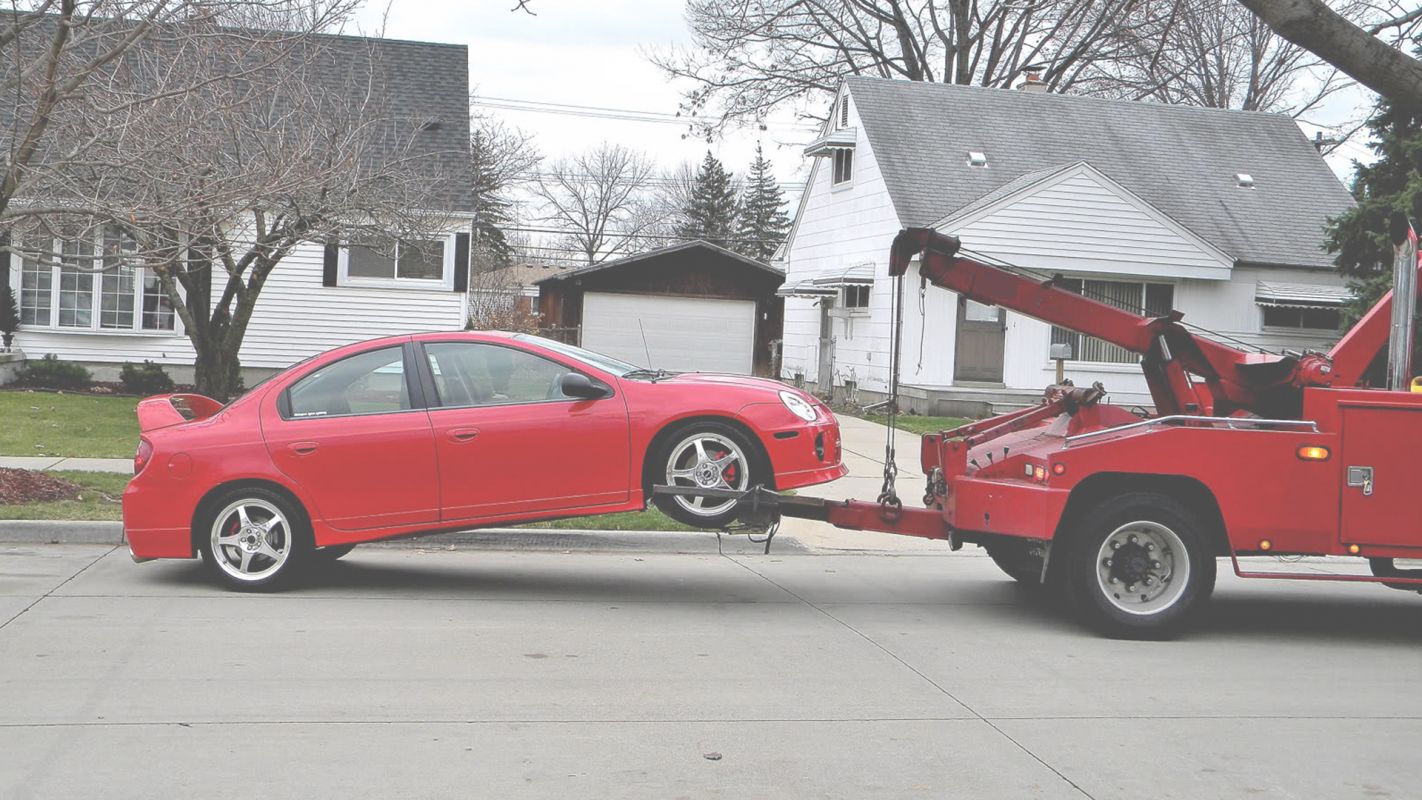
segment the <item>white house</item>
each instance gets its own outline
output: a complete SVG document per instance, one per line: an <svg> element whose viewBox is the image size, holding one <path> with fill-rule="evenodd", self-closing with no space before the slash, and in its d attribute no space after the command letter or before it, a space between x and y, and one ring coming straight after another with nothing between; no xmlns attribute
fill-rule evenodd
<svg viewBox="0 0 1422 800"><path fill-rule="evenodd" d="M399 252L313 242L299 246L272 271L258 302L239 355L249 384L274 370L339 345L396 333L463 328L467 316L469 225L475 207L469 181L459 181L430 203L456 221L441 239L418 243L422 258L402 258ZM0 291L13 286L21 311L21 329L14 344L33 359L49 354L88 365L100 379L113 379L122 362L149 360L165 365L177 381L190 382L195 354L178 318L152 275L142 268L123 268L94 273L90 261L65 265L63 255L78 244L56 240L52 245L60 263L29 262L14 252L0 268ZM387 92L396 114L428 120L421 129L422 145L448 170L461 175L469 170L468 51L466 46L323 35L322 44L335 58L370 59L381 65L379 90Z"/></svg>
<svg viewBox="0 0 1422 800"><path fill-rule="evenodd" d="M1141 312L1181 311L1187 322L1255 348L1323 349L1335 339L1346 290L1323 247L1325 221L1350 207L1353 200L1292 120L1283 116L1009 90L855 77L844 81L822 134L805 151L816 159L781 257L787 271L782 377L858 393L862 401L888 391L892 301L887 265L890 242L902 227L931 227L961 237L965 254L1063 278L1076 290ZM912 266L905 282L901 381L906 405L924 412L985 412L992 407L1027 402L1054 380L1053 341L1073 346L1065 374L1080 385L1101 381L1119 403L1150 400L1135 354L997 307L983 306L922 282Z"/></svg>

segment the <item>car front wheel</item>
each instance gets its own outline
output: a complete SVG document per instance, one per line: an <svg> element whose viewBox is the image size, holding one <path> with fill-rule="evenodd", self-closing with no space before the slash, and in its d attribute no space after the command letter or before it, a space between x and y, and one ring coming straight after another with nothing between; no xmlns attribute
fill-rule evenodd
<svg viewBox="0 0 1422 800"><path fill-rule="evenodd" d="M690 488L746 490L757 484L769 484L769 474L763 474L755 459L758 453L739 431L727 425L711 422L693 424L669 436L653 456L653 480L671 486ZM698 528L721 528L735 520L735 500L722 500L702 497L656 496L653 502L666 514L681 523Z"/></svg>
<svg viewBox="0 0 1422 800"><path fill-rule="evenodd" d="M261 488L246 488L228 492L210 505L210 511L199 524L200 549L205 567L227 587L242 590L260 590L274 588L291 580L305 565L312 551L304 517L292 503L277 493Z"/></svg>

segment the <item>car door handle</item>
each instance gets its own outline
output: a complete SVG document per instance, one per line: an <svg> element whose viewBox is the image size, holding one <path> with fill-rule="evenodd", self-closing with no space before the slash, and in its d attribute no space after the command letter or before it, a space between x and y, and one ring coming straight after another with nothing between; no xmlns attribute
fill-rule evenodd
<svg viewBox="0 0 1422 800"><path fill-rule="evenodd" d="M297 455L308 455L314 452L318 449L318 443L307 441L290 443L287 447Z"/></svg>
<svg viewBox="0 0 1422 800"><path fill-rule="evenodd" d="M479 432L477 428L457 428L449 430L448 435L452 441L459 443L471 441L477 436Z"/></svg>

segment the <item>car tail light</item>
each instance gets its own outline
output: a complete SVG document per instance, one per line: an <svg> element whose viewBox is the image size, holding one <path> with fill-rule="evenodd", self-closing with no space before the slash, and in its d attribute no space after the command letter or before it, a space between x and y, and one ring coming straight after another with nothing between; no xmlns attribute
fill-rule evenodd
<svg viewBox="0 0 1422 800"><path fill-rule="evenodd" d="M153 455L153 449L150 443L146 439L140 438L137 450L134 457L134 475L141 473L151 460Z"/></svg>

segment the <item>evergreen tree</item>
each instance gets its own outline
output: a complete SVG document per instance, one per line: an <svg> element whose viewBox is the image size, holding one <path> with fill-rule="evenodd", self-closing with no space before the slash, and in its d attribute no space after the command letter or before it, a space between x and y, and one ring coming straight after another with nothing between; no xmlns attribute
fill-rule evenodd
<svg viewBox="0 0 1422 800"><path fill-rule="evenodd" d="M514 208L509 195L513 184L531 170L538 162L539 156L528 135L520 130L507 128L495 119L475 119L470 137L471 155L472 191L476 213L473 226L473 250L477 270L509 266L512 250L504 229L513 225Z"/></svg>
<svg viewBox="0 0 1422 800"><path fill-rule="evenodd" d="M1358 205L1330 222L1327 246L1330 252L1336 253L1335 263L1340 272L1348 278L1355 297L1345 309L1343 325L1349 327L1392 287L1394 254L1389 234L1389 220L1394 212L1405 214L1415 227L1422 228L1422 148L1422 111L1408 111L1383 100L1367 124L1373 136L1369 146L1379 157L1371 164L1355 163L1352 192ZM1414 351L1414 363L1421 363L1422 353ZM1422 351L1422 332L1417 337L1418 349ZM1385 363L1385 356L1380 353L1379 364Z"/></svg>
<svg viewBox="0 0 1422 800"><path fill-rule="evenodd" d="M762 148L758 142L755 158L750 168L742 198L740 220L737 232L736 250L744 255L762 262L768 262L788 233L790 221L783 209L783 193L771 170L771 164L763 155Z"/></svg>
<svg viewBox="0 0 1422 800"><path fill-rule="evenodd" d="M676 234L684 239L702 239L723 247L730 247L735 234L738 212L736 192L731 176L709 150L696 174L694 188L683 211L683 222Z"/></svg>

